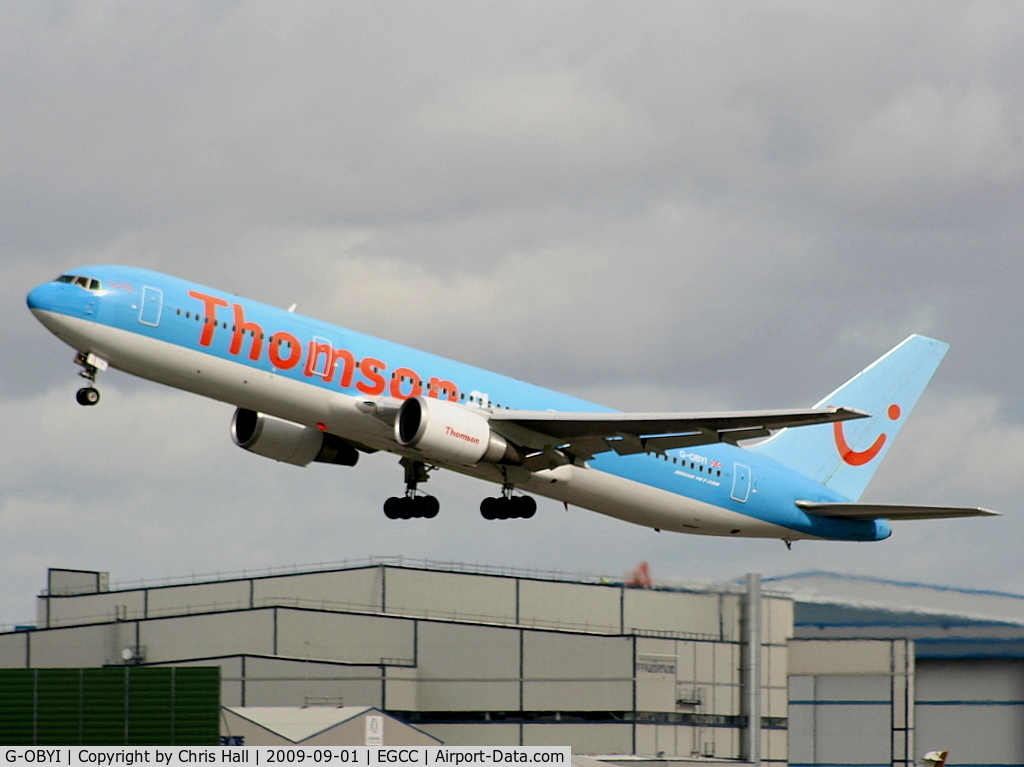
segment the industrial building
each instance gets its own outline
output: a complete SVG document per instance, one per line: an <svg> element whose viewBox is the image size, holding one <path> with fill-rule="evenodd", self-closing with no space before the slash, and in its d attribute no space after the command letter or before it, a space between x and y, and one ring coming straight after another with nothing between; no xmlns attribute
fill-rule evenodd
<svg viewBox="0 0 1024 767"><path fill-rule="evenodd" d="M394 560L377 560L300 570L111 588L104 573L51 569L47 588L39 597L37 627L0 634L0 668L218 666L222 700L239 733L242 719L271 731L267 719L298 723L276 728L292 740L319 722L332 722L319 742L363 743L364 726L354 716L387 717L394 731L455 745L570 745L576 754L637 755L660 759L814 765L913 766L928 749L950 750L950 764L1024 765L1024 597L819 574L767 580L754 576L727 586L630 586L620 580Z"/></svg>
<svg viewBox="0 0 1024 767"><path fill-rule="evenodd" d="M659 590L520 574L468 572L381 562L299 573L241 577L186 584L110 589L102 573L51 570L48 589L38 600L38 629L0 635L0 666L100 666L113 663L220 666L224 706L358 705L379 708L452 745L571 745L577 753L678 755L740 759L753 752L767 762L786 763L787 645L792 624L792 601L760 592L756 578L749 588Z"/></svg>
<svg viewBox="0 0 1024 767"><path fill-rule="evenodd" d="M790 645L790 763L795 764L895 764L897 754L920 755L933 750L950 750L949 765L1024 765L1024 596L993 591L960 589L830 573L810 573L765 580L773 588L788 591L795 600L793 641Z"/></svg>

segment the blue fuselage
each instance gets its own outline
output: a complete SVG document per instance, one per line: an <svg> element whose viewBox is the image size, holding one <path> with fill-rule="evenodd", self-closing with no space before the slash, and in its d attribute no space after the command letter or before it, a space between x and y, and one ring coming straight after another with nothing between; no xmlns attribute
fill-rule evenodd
<svg viewBox="0 0 1024 767"><path fill-rule="evenodd" d="M483 409L585 412L613 412L608 408L511 378L159 273L129 267L93 266L74 271L86 280L45 283L28 293L28 306L52 332L79 351L94 354L129 373L316 428L327 428L368 448L401 451L370 429L354 435L352 415L331 424L328 412L335 402L430 397ZM891 535L886 521L829 519L808 514L795 505L796 500L829 502L847 500L809 478L770 459L731 444L719 443L655 454L620 455L610 451L597 454L582 469L652 488L726 513L712 525L700 512L688 523L694 504L680 506L680 519L666 528L701 533L765 537L876 541ZM570 489L546 492L541 482L528 490L591 508L586 498L566 497ZM596 508L631 521L661 528L656 519ZM496 481L494 473L451 467L472 475Z"/></svg>

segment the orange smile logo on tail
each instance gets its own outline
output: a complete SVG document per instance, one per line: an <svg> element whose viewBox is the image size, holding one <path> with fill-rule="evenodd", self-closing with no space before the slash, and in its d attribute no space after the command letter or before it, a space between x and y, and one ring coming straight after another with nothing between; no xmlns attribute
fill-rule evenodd
<svg viewBox="0 0 1024 767"><path fill-rule="evenodd" d="M836 447L842 459L851 466L862 466L875 459L886 442L888 436L884 433L880 434L866 450L858 451L850 447L846 440L842 422L834 422L833 428ZM887 412L888 418L893 421L899 420L902 410L897 404L891 404Z"/></svg>

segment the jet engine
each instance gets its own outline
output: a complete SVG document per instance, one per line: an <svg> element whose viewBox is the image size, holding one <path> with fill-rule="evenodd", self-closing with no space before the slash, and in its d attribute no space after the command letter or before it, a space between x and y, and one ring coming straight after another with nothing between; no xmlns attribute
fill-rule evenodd
<svg viewBox="0 0 1024 767"><path fill-rule="evenodd" d="M415 397L405 401L399 410L395 423L395 437L400 445L417 449L428 459L442 463L455 463L469 466L481 461L494 462L505 461L515 463L519 462L518 453L503 437L493 432L485 414L452 402L426 397Z"/></svg>
<svg viewBox="0 0 1024 767"><path fill-rule="evenodd" d="M312 462L354 466L358 459L358 451L352 445L336 436L319 430L249 410L240 408L235 411L231 426L232 439L238 446L256 454L298 466L305 466Z"/></svg>

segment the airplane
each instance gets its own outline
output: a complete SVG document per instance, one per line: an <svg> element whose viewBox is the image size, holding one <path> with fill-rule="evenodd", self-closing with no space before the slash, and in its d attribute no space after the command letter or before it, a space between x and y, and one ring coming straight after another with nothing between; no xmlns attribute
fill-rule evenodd
<svg viewBox="0 0 1024 767"><path fill-rule="evenodd" d="M889 521L997 515L983 508L862 503L857 502L949 347L919 334L911 336L811 408L741 412L621 412L499 374L337 326L236 295L149 270L101 264L74 270L29 291L26 302L34 315L52 333L76 351L75 361L88 384L77 392L77 402L88 407L99 403L96 377L108 367L235 406L229 430L235 444L255 454L299 467L317 462L354 467L361 453L387 451L400 457L406 491L383 502L385 516L392 519L434 518L441 508L438 499L419 490L435 469L447 469L500 485L500 494L484 498L478 510L488 521L533 517L538 495L657 530L708 535L802 540L879 541L892 535Z"/></svg>

